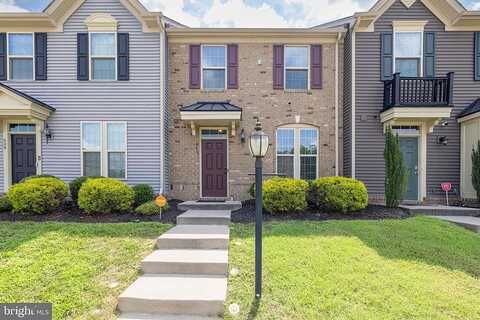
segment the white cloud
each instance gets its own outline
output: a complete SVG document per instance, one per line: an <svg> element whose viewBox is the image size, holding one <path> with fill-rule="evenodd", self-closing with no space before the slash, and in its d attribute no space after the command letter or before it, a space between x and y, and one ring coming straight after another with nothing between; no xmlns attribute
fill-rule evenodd
<svg viewBox="0 0 480 320"><path fill-rule="evenodd" d="M303 10L303 18L293 21L293 25L307 27L345 17L349 16L356 12L368 10L368 7L361 7L358 2L353 0L337 0L333 1L329 0L318 0L314 1L308 0L285 0L286 6L293 4L302 6Z"/></svg>
<svg viewBox="0 0 480 320"><path fill-rule="evenodd" d="M480 10L480 2L477 2L472 5L472 10Z"/></svg>
<svg viewBox="0 0 480 320"><path fill-rule="evenodd" d="M200 26L201 19L190 14L185 11L185 5L184 0L141 0L144 5L150 10L155 11L161 11L165 15L180 22L180 23L185 24L191 27L196 27Z"/></svg>
<svg viewBox="0 0 480 320"><path fill-rule="evenodd" d="M23 12L28 11L16 5L14 0L0 0L0 12Z"/></svg>

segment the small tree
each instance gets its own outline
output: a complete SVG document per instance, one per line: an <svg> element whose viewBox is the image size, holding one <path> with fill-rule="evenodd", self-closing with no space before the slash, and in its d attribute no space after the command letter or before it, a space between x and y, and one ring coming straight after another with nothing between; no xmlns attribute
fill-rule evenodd
<svg viewBox="0 0 480 320"><path fill-rule="evenodd" d="M407 188L407 169L405 164L403 155L400 149L399 136L393 134L391 127L388 126L386 130L386 135L384 155L385 163L385 194L387 207L394 208L398 207L400 203L404 198Z"/></svg>
<svg viewBox="0 0 480 320"><path fill-rule="evenodd" d="M480 202L480 141L478 141L477 144L477 148L473 148L471 157L472 163L472 184L477 194L477 198Z"/></svg>

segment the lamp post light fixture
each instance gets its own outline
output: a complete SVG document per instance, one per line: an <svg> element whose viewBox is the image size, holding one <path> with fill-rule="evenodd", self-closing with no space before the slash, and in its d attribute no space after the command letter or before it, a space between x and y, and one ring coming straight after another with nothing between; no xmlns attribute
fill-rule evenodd
<svg viewBox="0 0 480 320"><path fill-rule="evenodd" d="M262 280L262 223L263 217L262 208L263 210L262 187L263 176L262 169L262 159L267 153L269 145L269 137L262 130L261 124L258 118L255 127L255 131L251 134L249 143L251 155L255 158L255 207L256 214L255 237L255 295L257 299L261 298Z"/></svg>

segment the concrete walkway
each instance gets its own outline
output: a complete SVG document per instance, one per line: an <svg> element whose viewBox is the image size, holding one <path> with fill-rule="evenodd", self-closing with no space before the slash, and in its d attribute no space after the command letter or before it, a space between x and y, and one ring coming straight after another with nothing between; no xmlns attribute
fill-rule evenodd
<svg viewBox="0 0 480 320"><path fill-rule="evenodd" d="M220 319L223 315L227 289L228 259L229 227L231 212L227 210L216 211L196 210L190 210L177 217L177 226L160 236L157 241L157 250L143 260L142 267L144 274L120 295L117 307L121 314L119 319L124 320L149 319L168 320Z"/></svg>
<svg viewBox="0 0 480 320"><path fill-rule="evenodd" d="M433 216L436 218L448 221L460 226L477 233L480 233L480 218L478 217L464 216Z"/></svg>

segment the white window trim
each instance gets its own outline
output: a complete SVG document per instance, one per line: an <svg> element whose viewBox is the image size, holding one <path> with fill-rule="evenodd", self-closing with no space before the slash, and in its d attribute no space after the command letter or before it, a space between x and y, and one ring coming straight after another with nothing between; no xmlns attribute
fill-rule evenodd
<svg viewBox="0 0 480 320"><path fill-rule="evenodd" d="M400 59L419 59L420 62L419 67L419 73L418 77L423 77L423 66L424 60L423 62L424 48L424 34L423 30L421 31L415 31L411 30L405 31L401 31L395 30L393 34L393 73L396 73L396 62L397 58L396 51L396 35L400 33L419 33L420 35L420 56L407 56L397 57Z"/></svg>
<svg viewBox="0 0 480 320"><path fill-rule="evenodd" d="M311 49L310 45L285 45L284 48L284 91L297 92L303 92L308 91L311 89L310 82L310 63L311 56L310 58ZM305 67L287 67L287 62L286 64L287 58L287 50L285 50L289 47L300 47L307 48L307 66ZM287 75L287 70L306 70L307 72L307 88L305 89L288 89L287 86L287 80L286 73Z"/></svg>
<svg viewBox="0 0 480 320"><path fill-rule="evenodd" d="M118 53L117 51L118 47L117 42L118 44L118 34L117 32L107 31L96 31L94 32L90 32L88 33L89 41L89 80L92 81L106 82L117 81L118 79L117 69L118 61ZM113 34L114 36L114 55L109 56L97 55L94 56L92 53L91 34ZM115 75L114 79L104 79L106 80L98 79L93 79L93 75L92 60L96 58L101 59L103 59L101 58L108 59L114 58L114 71Z"/></svg>
<svg viewBox="0 0 480 320"><path fill-rule="evenodd" d="M105 177L109 177L108 172L108 156L109 152L125 152L125 177L121 178L114 178L120 180L128 180L128 125L126 121L80 121L80 149L81 175L84 176L83 153L86 152L100 152L100 175ZM108 124L123 124L125 127L125 134L124 138L125 144L125 148L122 150L108 150ZM84 149L83 144L83 124L100 124L100 149Z"/></svg>
<svg viewBox="0 0 480 320"><path fill-rule="evenodd" d="M10 81L26 82L31 81L35 81L36 76L35 71L36 67L35 62L35 36L34 32L8 32L6 36L7 58L7 79ZM11 34L31 34L32 36L32 55L30 56L24 56L10 55L9 40L9 38ZM20 80L16 79L11 79L10 70L10 65L11 67L10 59L12 58L17 58L32 59L32 79L24 79Z"/></svg>
<svg viewBox="0 0 480 320"><path fill-rule="evenodd" d="M227 59L228 61L227 52L227 45L215 44L204 44L202 45L201 46L200 53L201 75L200 73L201 90L208 91L225 91L227 88L227 81L228 77L227 70ZM203 60L203 48L206 47L222 47L224 48L225 58L225 62L223 67L204 67ZM203 74L204 70L224 70L225 74L224 81L224 87L222 88L204 88L203 78Z"/></svg>
<svg viewBox="0 0 480 320"><path fill-rule="evenodd" d="M280 174L278 171L278 157L287 156L294 157L294 179L301 179L301 157L316 157L316 179L320 178L319 177L319 132L318 128L308 125L293 125L278 127L276 130L276 166L276 174ZM300 152L301 147L301 143L300 139L302 134L300 133L302 129L311 130L316 130L317 136L317 155L302 155ZM285 129L294 131L294 154L278 154L278 148L279 144L278 135L279 130L283 130Z"/></svg>

